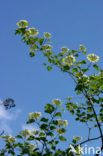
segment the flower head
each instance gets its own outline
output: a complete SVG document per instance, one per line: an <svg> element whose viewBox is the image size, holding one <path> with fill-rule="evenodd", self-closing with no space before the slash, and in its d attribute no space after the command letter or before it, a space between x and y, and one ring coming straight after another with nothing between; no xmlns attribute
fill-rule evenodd
<svg viewBox="0 0 103 156"><path fill-rule="evenodd" d="M0 138L5 139L10 143L12 143L16 142L16 139L10 135L6 135L8 136L3 136Z"/></svg>
<svg viewBox="0 0 103 156"><path fill-rule="evenodd" d="M93 54L88 54L87 59L91 62L93 63L98 62L99 58L100 57L96 55L92 53Z"/></svg>
<svg viewBox="0 0 103 156"><path fill-rule="evenodd" d="M38 135L39 134L39 130L33 130L32 133L34 135Z"/></svg>
<svg viewBox="0 0 103 156"><path fill-rule="evenodd" d="M41 112L31 112L33 113L29 113L29 119L37 119L41 116Z"/></svg>
<svg viewBox="0 0 103 156"><path fill-rule="evenodd" d="M48 39L52 38L51 37L51 34L48 32L44 32L44 37Z"/></svg>
<svg viewBox="0 0 103 156"><path fill-rule="evenodd" d="M27 137L31 135L31 131L27 129L24 130L19 133L22 135L22 136Z"/></svg>
<svg viewBox="0 0 103 156"><path fill-rule="evenodd" d="M33 37L38 35L39 33L39 31L34 28L29 28L28 31L29 35L31 35Z"/></svg>
<svg viewBox="0 0 103 156"><path fill-rule="evenodd" d="M29 50L31 52L37 51L38 50L34 45L30 45Z"/></svg>
<svg viewBox="0 0 103 156"><path fill-rule="evenodd" d="M56 121L58 121L58 125L61 126L67 127L68 123L67 120L63 120L59 119Z"/></svg>
<svg viewBox="0 0 103 156"><path fill-rule="evenodd" d="M20 28L25 28L30 24L25 20L20 20L19 23L18 21L16 25Z"/></svg>
<svg viewBox="0 0 103 156"><path fill-rule="evenodd" d="M86 51L86 48L82 45L80 45L79 49L82 51Z"/></svg>
<svg viewBox="0 0 103 156"><path fill-rule="evenodd" d="M60 106L62 105L62 103L60 99L54 99L52 100L53 104Z"/></svg>
<svg viewBox="0 0 103 156"><path fill-rule="evenodd" d="M75 62L75 57L72 55L68 55L64 58L63 59L63 63L70 66L71 65Z"/></svg>
<svg viewBox="0 0 103 156"><path fill-rule="evenodd" d="M56 132L59 134L65 134L65 132L63 128L59 129L56 129Z"/></svg>
<svg viewBox="0 0 103 156"><path fill-rule="evenodd" d="M50 51L52 48L52 46L48 44L46 44L42 46L42 49L48 51Z"/></svg>
<svg viewBox="0 0 103 156"><path fill-rule="evenodd" d="M67 47L62 47L61 50L61 54L65 55L69 50Z"/></svg>
<svg viewBox="0 0 103 156"><path fill-rule="evenodd" d="M29 146L32 151L35 147L35 145L31 144Z"/></svg>
<svg viewBox="0 0 103 156"><path fill-rule="evenodd" d="M82 137L77 136L73 136L73 140L80 141L82 140Z"/></svg>

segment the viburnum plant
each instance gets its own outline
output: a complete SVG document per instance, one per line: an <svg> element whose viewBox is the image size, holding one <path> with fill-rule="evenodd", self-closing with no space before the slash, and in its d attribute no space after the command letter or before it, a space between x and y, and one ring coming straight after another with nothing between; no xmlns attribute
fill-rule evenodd
<svg viewBox="0 0 103 156"><path fill-rule="evenodd" d="M65 103L66 108L71 115L74 115L76 121L81 122L87 126L89 130L88 138L85 140L83 140L82 136L73 136L73 139L71 143L66 139L65 135L68 124L68 120L62 120L62 115L66 111L62 107L62 101L59 99L53 99L52 103L45 106L44 111L46 114L44 118L40 112L35 112L29 113L27 124L31 124L39 128L37 128L32 131L26 129L20 132L16 137L10 136L2 136L1 138L5 140L5 145L4 149L1 149L1 155L9 154L14 155L24 155L26 154L32 156L65 156L82 155L83 153L82 149L82 145L91 141L100 140L101 146L99 150L94 154L97 156L102 152L103 148L103 132L102 128L103 118L103 70L96 64L99 60L99 56L92 53L87 54L86 49L83 45L80 45L79 50L71 50L66 47L62 47L58 54L54 54L51 39L52 35L48 32L44 32L43 37L39 36L39 30L32 28L28 28L29 24L26 20L20 20L17 24L18 28L16 29L15 34L21 36L24 43L28 45L29 49L29 54L32 59L39 51L44 57L48 58L47 59L47 63L42 63L47 69L48 71L52 70L53 66L55 66L61 71L68 74L72 79L75 83L75 88L74 90L78 96L82 95L85 98L84 103L77 102L79 103L73 102L73 97L67 97ZM99 129L99 136L91 138L91 129ZM68 148L60 149L59 144L65 141L68 145Z"/></svg>

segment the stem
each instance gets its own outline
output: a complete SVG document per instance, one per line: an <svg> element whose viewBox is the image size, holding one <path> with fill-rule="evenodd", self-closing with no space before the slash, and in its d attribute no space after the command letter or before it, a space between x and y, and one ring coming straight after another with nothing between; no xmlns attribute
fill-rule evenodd
<svg viewBox="0 0 103 156"><path fill-rule="evenodd" d="M87 142L99 139L102 137L100 136L95 138L89 139L88 139L76 145L76 146L81 145Z"/></svg>

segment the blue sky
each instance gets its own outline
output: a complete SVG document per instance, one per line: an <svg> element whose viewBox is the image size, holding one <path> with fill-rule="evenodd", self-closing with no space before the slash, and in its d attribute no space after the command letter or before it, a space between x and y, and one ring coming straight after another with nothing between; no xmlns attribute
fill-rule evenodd
<svg viewBox="0 0 103 156"><path fill-rule="evenodd" d="M14 115L14 117L16 112L19 116L14 119L9 120L0 118L1 121L5 120L8 128L10 128L13 134L17 133L19 131L26 120L29 112L36 111L42 111L45 104L52 101L55 98L59 98L63 100L68 96L73 96L74 92L73 91L74 84L70 78L66 75L55 69L49 72L42 66L43 60L43 56L38 56L34 59L29 58L28 52L28 47L22 43L20 37L13 35L16 28L16 24L19 20L24 19L31 23L31 25L39 30L41 34L44 32L50 32L53 36L52 38L54 50L59 51L62 46L66 46L71 49L78 49L79 45L82 44L86 46L88 53L95 53L101 57L100 62L102 65L103 53L103 0L67 0L63 1L57 0L53 1L47 0L42 1L40 0L32 0L26 1L22 0L13 0L7 1L5 0L0 2L0 89L0 96L1 100L5 100L8 96L14 99L16 104L16 108L11 110L7 113ZM65 116L69 121L70 128L70 132L71 136L76 134L77 135L83 134L84 127L81 124L81 132L79 129L80 124L73 122L72 118L67 113ZM75 125L75 129L73 128Z"/></svg>

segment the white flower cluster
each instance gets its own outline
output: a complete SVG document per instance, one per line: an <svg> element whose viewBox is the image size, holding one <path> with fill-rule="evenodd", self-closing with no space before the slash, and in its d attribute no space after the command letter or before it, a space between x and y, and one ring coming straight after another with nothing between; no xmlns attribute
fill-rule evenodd
<svg viewBox="0 0 103 156"><path fill-rule="evenodd" d="M54 104L58 106L61 106L62 104L61 100L59 99L54 99L52 100L53 104Z"/></svg>
<svg viewBox="0 0 103 156"><path fill-rule="evenodd" d="M62 47L61 50L61 54L64 55L70 50L66 47Z"/></svg>
<svg viewBox="0 0 103 156"><path fill-rule="evenodd" d="M50 39L51 38L51 34L48 32L44 32L44 36L46 39Z"/></svg>
<svg viewBox="0 0 103 156"><path fill-rule="evenodd" d="M39 33L39 31L34 28L29 28L28 30L28 34L33 37L37 36Z"/></svg>
<svg viewBox="0 0 103 156"><path fill-rule="evenodd" d="M58 120L58 124L61 128L61 126L67 127L68 123L68 122L69 121L65 120L58 119L57 122Z"/></svg>
<svg viewBox="0 0 103 156"><path fill-rule="evenodd" d="M79 49L82 51L86 51L86 48L82 45L80 45Z"/></svg>
<svg viewBox="0 0 103 156"><path fill-rule="evenodd" d="M99 58L100 57L96 55L92 53L93 54L88 54L87 57L88 60L93 63L98 62Z"/></svg>
<svg viewBox="0 0 103 156"><path fill-rule="evenodd" d="M6 135L8 136L3 136L0 138L5 139L10 143L12 143L16 142L16 139L10 135Z"/></svg>
<svg viewBox="0 0 103 156"><path fill-rule="evenodd" d="M29 113L29 119L37 119L41 117L41 112L33 112Z"/></svg>
<svg viewBox="0 0 103 156"><path fill-rule="evenodd" d="M20 20L19 23L18 21L16 25L20 28L25 28L30 24L25 20Z"/></svg>
<svg viewBox="0 0 103 156"><path fill-rule="evenodd" d="M46 44L42 46L42 49L48 51L50 51L52 48L52 46L48 44Z"/></svg>
<svg viewBox="0 0 103 156"><path fill-rule="evenodd" d="M69 66L74 64L73 63L75 62L75 57L72 55L68 55L64 58L63 58L62 62L67 65Z"/></svg>

